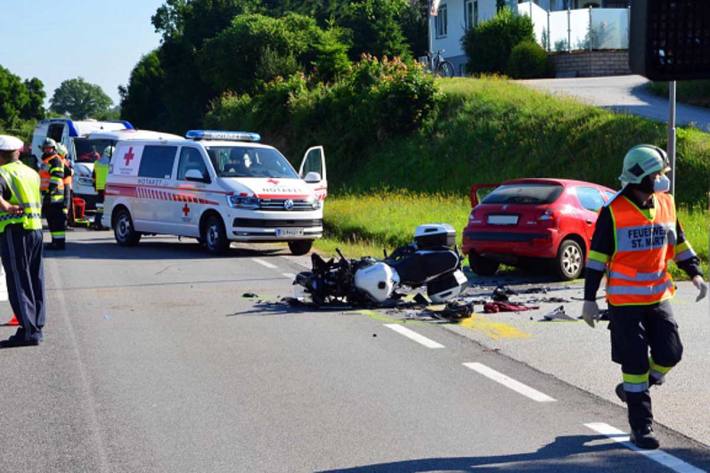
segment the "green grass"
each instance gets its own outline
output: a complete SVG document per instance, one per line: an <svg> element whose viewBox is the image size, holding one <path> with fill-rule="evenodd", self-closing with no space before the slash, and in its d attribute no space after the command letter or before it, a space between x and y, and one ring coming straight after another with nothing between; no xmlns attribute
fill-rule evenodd
<svg viewBox="0 0 710 473"><path fill-rule="evenodd" d="M623 156L630 147L640 143L650 143L665 146L667 135L665 125L631 115L616 114L569 99L554 97L499 78L454 78L437 81L442 94L437 119L410 136L386 140L362 151L356 172L339 172L337 165L329 177L337 193L354 192L360 194L382 189L465 196L472 183L492 182L521 177L560 177L586 180L617 188ZM710 176L710 135L693 129L678 129L677 178L680 184L677 200L682 203L707 205ZM338 156L330 156L331 162L338 160Z"/></svg>
<svg viewBox="0 0 710 473"><path fill-rule="evenodd" d="M681 81L677 83L677 99L681 102L704 107L710 107L710 80L696 80L692 81ZM655 94L667 98L669 95L668 82L652 82L648 84L648 89Z"/></svg>
<svg viewBox="0 0 710 473"><path fill-rule="evenodd" d="M449 223L456 229L459 243L470 211L470 204L467 197L419 194L410 192L380 192L366 195L355 194L329 197L326 202L325 211L325 223L327 238L316 242L316 250L327 255L335 255L335 248L339 247L347 257L369 256L380 257L383 249L390 251L397 246L410 243L417 225L425 223ZM704 271L708 274L708 253L710 221L710 214L697 206L691 209L685 208L679 209L679 219L682 223L688 238L702 259ZM671 272L676 279L688 279L685 274L672 265Z"/></svg>

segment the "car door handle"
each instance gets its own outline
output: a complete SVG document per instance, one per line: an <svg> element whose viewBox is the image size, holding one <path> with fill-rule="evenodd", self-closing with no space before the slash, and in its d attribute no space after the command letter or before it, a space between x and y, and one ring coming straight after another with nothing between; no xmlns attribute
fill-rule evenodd
<svg viewBox="0 0 710 473"><path fill-rule="evenodd" d="M592 224L595 222L592 220L588 219L586 220L585 220L587 224L591 225Z"/></svg>

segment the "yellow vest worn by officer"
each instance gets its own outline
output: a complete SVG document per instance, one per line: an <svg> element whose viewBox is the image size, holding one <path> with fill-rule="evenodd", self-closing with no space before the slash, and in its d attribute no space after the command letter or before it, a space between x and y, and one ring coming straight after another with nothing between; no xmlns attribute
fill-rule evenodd
<svg viewBox="0 0 710 473"><path fill-rule="evenodd" d="M109 162L108 158L103 157L98 160L94 163L95 183L95 190L100 191L105 190L107 178L109 173Z"/></svg>
<svg viewBox="0 0 710 473"><path fill-rule="evenodd" d="M42 229L41 214L41 208L40 179L38 174L32 169L17 160L0 167L0 175L6 182L12 194L8 203L19 206L24 210L21 215L10 214L6 212L0 211L0 234L4 233L6 226L12 224L22 224L24 229L29 231Z"/></svg>
<svg viewBox="0 0 710 473"><path fill-rule="evenodd" d="M43 164L39 174L40 178L40 190L44 193L49 192L50 203L61 203L64 199L64 168L62 158L57 154L53 154L43 159ZM50 191L50 184L55 184L55 187Z"/></svg>

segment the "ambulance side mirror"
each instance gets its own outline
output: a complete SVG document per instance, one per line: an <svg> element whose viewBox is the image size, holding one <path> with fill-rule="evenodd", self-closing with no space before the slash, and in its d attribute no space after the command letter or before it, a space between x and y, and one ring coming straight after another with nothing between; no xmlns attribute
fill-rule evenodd
<svg viewBox="0 0 710 473"><path fill-rule="evenodd" d="M210 182L209 177L205 176L202 172L196 169L189 169L185 174L185 180L195 182Z"/></svg>
<svg viewBox="0 0 710 473"><path fill-rule="evenodd" d="M317 183L321 181L322 180L321 175L317 172L308 172L303 180L307 183Z"/></svg>

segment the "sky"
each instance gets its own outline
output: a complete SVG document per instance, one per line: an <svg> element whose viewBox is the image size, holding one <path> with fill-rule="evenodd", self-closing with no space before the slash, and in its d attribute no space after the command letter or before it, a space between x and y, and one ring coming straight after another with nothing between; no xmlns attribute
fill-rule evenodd
<svg viewBox="0 0 710 473"><path fill-rule="evenodd" d="M164 0L0 0L0 65L23 79L38 77L44 84L48 102L57 87L65 80L80 77L91 83L99 85L115 104L119 103L118 85L127 85L131 71L142 56L160 45L160 37L155 31L149 20Z"/></svg>

